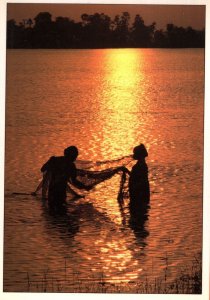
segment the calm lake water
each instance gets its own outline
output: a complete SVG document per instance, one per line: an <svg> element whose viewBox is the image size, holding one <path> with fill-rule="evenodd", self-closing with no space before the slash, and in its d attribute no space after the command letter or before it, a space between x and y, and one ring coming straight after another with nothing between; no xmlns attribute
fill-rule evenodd
<svg viewBox="0 0 210 300"><path fill-rule="evenodd" d="M62 291L73 291L75 285L102 280L111 283L121 283L130 284L167 276L168 281L173 280L184 266L191 264L196 254L202 250L202 202L204 71L204 50L200 49L169 50L165 49L110 49L106 50L8 50L7 55L6 141L5 186L4 291L38 291L42 289L44 279L48 278L52 285L47 285L49 290L54 288L58 290L64 279L68 276L69 284ZM141 230L137 231L130 227L128 210L126 206L120 211L117 199L120 179L118 175L99 185L84 198L76 201L68 200L68 213L62 217L52 217L39 197L11 194L15 192L30 193L35 189L41 177L40 167L51 155L62 155L64 147L74 144L80 149L79 160L98 161L112 160L132 153L132 148L142 142L146 145L149 155L147 159L151 189L151 205L148 219ZM126 167L131 168L134 161Z"/></svg>

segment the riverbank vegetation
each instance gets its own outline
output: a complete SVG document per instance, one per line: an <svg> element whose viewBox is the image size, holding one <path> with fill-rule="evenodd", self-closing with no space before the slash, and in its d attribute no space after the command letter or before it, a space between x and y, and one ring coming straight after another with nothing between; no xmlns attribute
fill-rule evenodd
<svg viewBox="0 0 210 300"><path fill-rule="evenodd" d="M142 17L138 14L132 21L129 12L124 12L120 15L115 16L112 20L108 15L101 13L96 13L92 15L84 14L81 15L81 21L77 22L67 17L63 17L59 16L52 20L52 15L48 12L41 12L33 19L25 19L17 25L14 19L7 21L7 48L24 48L35 49L39 48L50 49L60 49L77 48L81 49L112 48L203 48L205 45L205 30L196 30L191 27L184 28L171 24L167 24L165 30L156 28L156 24L154 21L151 25L146 25Z"/></svg>
<svg viewBox="0 0 210 300"><path fill-rule="evenodd" d="M164 274L158 278L151 280L145 279L141 281L136 281L113 283L106 280L102 273L101 279L96 279L90 271L90 277L84 280L80 278L79 273L73 273L69 278L68 271L68 267L65 259L65 265L63 271L63 275L58 279L54 271L47 270L43 273L42 277L38 279L27 273L27 292L59 292L82 293L109 293L142 294L202 294L202 261L201 254L197 254L190 266L186 266L181 268L176 279L171 281L168 277L167 271L169 267L166 262Z"/></svg>

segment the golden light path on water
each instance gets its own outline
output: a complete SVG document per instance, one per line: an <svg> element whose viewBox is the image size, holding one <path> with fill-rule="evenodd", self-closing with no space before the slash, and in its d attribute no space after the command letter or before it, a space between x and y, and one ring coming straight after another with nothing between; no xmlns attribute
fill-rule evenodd
<svg viewBox="0 0 210 300"><path fill-rule="evenodd" d="M104 53L103 62L103 67L104 71L99 95L104 99L101 101L100 112L104 118L104 125L102 128L103 141L108 143L112 154L117 157L122 153L121 149L126 148L124 143L127 143L127 148L131 150L136 140L136 128L140 121L136 113L136 106L138 106L140 101L139 94L144 95L144 73L143 69L144 59L143 54L141 55L134 49L118 49ZM101 235L94 242L95 246L100 248L100 259L102 263L102 270L109 282L126 282L134 280L138 278L143 269L137 267L139 262L133 258L135 250L129 249L126 241L113 239L111 240ZM114 193L111 186L106 191L106 195L102 201L107 203L112 220L119 225L122 223L122 217L116 199L116 192ZM119 178L112 178L112 186L119 186ZM142 86L141 92L139 93L139 86ZM113 273L120 275L118 276L113 276ZM137 250L141 253L141 248ZM136 93L138 89L138 98ZM93 267L92 271L96 271ZM99 198L103 197L101 194ZM132 235L132 231L129 233Z"/></svg>
<svg viewBox="0 0 210 300"><path fill-rule="evenodd" d="M139 122L138 117L136 114L137 109L136 108L139 104L140 99L138 95L144 94L144 77L143 66L144 62L143 53L142 55L134 49L116 49L105 53L104 62L104 74L103 84L100 95L103 99L101 108L101 112L104 116L104 125L102 129L104 141L110 142L111 140L112 144L108 146L111 147L112 153L116 151L116 156L120 154L121 149L125 149L125 142L128 149L132 149L136 139L136 126ZM139 86L141 86L141 93L139 90Z"/></svg>

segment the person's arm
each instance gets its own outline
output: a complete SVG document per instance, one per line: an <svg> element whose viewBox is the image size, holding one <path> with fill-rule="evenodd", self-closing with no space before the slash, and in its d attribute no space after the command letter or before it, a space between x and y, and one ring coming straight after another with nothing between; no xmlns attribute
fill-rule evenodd
<svg viewBox="0 0 210 300"><path fill-rule="evenodd" d="M83 198L84 196L79 194L68 185L70 184L67 184L67 186L66 190L69 194L70 193L75 197L79 198Z"/></svg>
<svg viewBox="0 0 210 300"><path fill-rule="evenodd" d="M88 186L87 186L80 181L75 178L71 180L72 184L79 189L84 189L88 191L92 188Z"/></svg>
<svg viewBox="0 0 210 300"><path fill-rule="evenodd" d="M122 166L118 168L118 170L126 173L129 175L132 173L124 166Z"/></svg>
<svg viewBox="0 0 210 300"><path fill-rule="evenodd" d="M40 183L38 185L34 192L31 193L31 195L36 196L37 192L42 188L43 184L43 178Z"/></svg>
<svg viewBox="0 0 210 300"><path fill-rule="evenodd" d="M80 189L84 189L88 191L92 188L89 186L87 186L80 181L76 179L78 178L76 178L77 176L77 171L75 165L72 168L72 170L71 175L69 179L72 181L70 181L76 188Z"/></svg>

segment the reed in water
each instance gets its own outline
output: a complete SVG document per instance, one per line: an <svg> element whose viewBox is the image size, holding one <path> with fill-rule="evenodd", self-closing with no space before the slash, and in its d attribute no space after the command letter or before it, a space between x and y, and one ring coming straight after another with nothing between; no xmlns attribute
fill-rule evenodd
<svg viewBox="0 0 210 300"><path fill-rule="evenodd" d="M164 276L150 280L146 279L142 281L113 283L107 282L102 273L101 278L97 279L93 277L85 280L79 277L78 273L71 274L71 278L68 278L67 271L68 271L67 260L65 259L62 278L56 278L55 274L56 272L48 269L44 271L40 279L34 280L32 276L27 272L27 280L28 292L60 292L83 293L117 293L148 294L202 294L202 262L201 255L199 252L195 257L191 265L182 267L177 278L169 282L167 274L168 265L166 260Z"/></svg>

